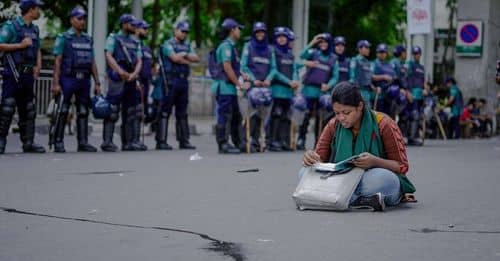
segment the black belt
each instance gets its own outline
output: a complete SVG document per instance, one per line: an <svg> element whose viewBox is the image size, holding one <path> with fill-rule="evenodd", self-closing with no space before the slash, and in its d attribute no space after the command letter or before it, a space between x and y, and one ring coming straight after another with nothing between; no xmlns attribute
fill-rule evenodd
<svg viewBox="0 0 500 261"><path fill-rule="evenodd" d="M71 73L67 73L63 74L64 76L79 79L85 79L90 78L91 74L87 72L69 72Z"/></svg>
<svg viewBox="0 0 500 261"><path fill-rule="evenodd" d="M17 68L16 68L19 74L32 74L34 71L34 67L30 65L29 66L19 65L21 66L17 66Z"/></svg>
<svg viewBox="0 0 500 261"><path fill-rule="evenodd" d="M189 74L177 73L169 73L171 74L167 74L167 78L170 79L180 78L181 79L187 79L189 76Z"/></svg>

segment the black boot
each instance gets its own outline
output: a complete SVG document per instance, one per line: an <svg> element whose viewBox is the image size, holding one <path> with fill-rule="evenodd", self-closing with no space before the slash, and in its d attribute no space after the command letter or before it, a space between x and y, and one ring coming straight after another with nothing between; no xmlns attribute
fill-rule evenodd
<svg viewBox="0 0 500 261"><path fill-rule="evenodd" d="M96 148L88 143L88 108L80 105L78 110L77 123L76 121L77 132L77 136L78 146L77 151L80 152L96 152L97 150Z"/></svg>
<svg viewBox="0 0 500 261"><path fill-rule="evenodd" d="M176 120L176 133L177 139L179 143L179 149L188 149L193 150L197 148L189 143L189 127L188 123L187 116L180 118Z"/></svg>
<svg viewBox="0 0 500 261"><path fill-rule="evenodd" d="M5 98L0 105L0 154L4 154L6 145L6 140L12 119L15 112L15 102L14 98Z"/></svg>
<svg viewBox="0 0 500 261"><path fill-rule="evenodd" d="M309 119L311 116L310 112L307 112L304 117L303 123L300 125L299 129L299 133L297 141L296 148L298 150L305 150L306 138L308 128L309 124Z"/></svg>
<svg viewBox="0 0 500 261"><path fill-rule="evenodd" d="M113 138L115 126L115 124L118 119L118 115L119 107L116 105L111 105L111 113L109 117L109 118L103 120L103 142L101 145L101 150L107 152L115 152L119 149L118 148L113 142Z"/></svg>
<svg viewBox="0 0 500 261"><path fill-rule="evenodd" d="M228 135L226 125L219 125L219 123L216 127L216 138L218 145L219 153L224 154L239 154L240 152L241 151L228 143Z"/></svg>
<svg viewBox="0 0 500 261"><path fill-rule="evenodd" d="M273 117L270 122L269 131L268 135L270 135L271 139L270 145L267 147L269 147L269 151L277 152L282 151L282 146L280 140L280 118L278 117Z"/></svg>
<svg viewBox="0 0 500 261"><path fill-rule="evenodd" d="M159 150L172 150L172 147L167 143L168 127L168 117L167 113L161 113L160 116L158 123L158 128L156 131L156 137L155 135L156 143L156 149Z"/></svg>
<svg viewBox="0 0 500 261"><path fill-rule="evenodd" d="M261 152L260 135L261 137L261 125L262 121L258 115L255 115L250 118L250 127L251 143L252 151L259 152Z"/></svg>
<svg viewBox="0 0 500 261"><path fill-rule="evenodd" d="M280 139L283 152L284 151L292 151L292 149L290 143L290 133L291 123L290 119L289 119L285 117L281 119L281 123L279 127L279 131L278 132L281 138Z"/></svg>
<svg viewBox="0 0 500 261"><path fill-rule="evenodd" d="M149 148L141 141L142 128L143 120L144 117L142 109L142 105L138 105L137 107L136 105L136 118L134 122L135 131L134 132L134 140L133 142L139 147L141 151L145 151Z"/></svg>
<svg viewBox="0 0 500 261"><path fill-rule="evenodd" d="M55 129L54 152L59 153L65 153L64 141L64 137L65 127L69 111L70 105L65 103L66 104L62 104L62 107L58 109L60 109L58 118L53 120L56 120L54 128L56 128Z"/></svg>
<svg viewBox="0 0 500 261"><path fill-rule="evenodd" d="M19 127L20 131L21 140L23 144L22 148L24 153L45 153L45 149L41 146L35 143L34 144L35 126L35 119L36 115L35 104L31 102L29 102L26 107L26 118L22 120L20 119L25 117L20 117Z"/></svg>
<svg viewBox="0 0 500 261"><path fill-rule="evenodd" d="M121 125L122 131L122 151L140 151L141 149L139 145L134 143L134 140L136 136L136 128L135 124L137 119L134 107L131 107L127 108L125 113L121 114L123 115L122 120L122 127Z"/></svg>

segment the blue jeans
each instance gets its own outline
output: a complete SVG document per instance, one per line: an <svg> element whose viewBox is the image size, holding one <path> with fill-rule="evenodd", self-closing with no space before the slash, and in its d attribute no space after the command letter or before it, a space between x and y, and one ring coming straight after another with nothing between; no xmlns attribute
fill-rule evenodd
<svg viewBox="0 0 500 261"><path fill-rule="evenodd" d="M370 196L376 193L380 192L382 195L387 206L393 206L398 205L400 201L402 196L400 188L400 182L396 174L386 169L380 168L373 168L365 171L360 182L354 192L350 200L350 203L354 202L357 199L362 196ZM306 168L302 168L299 172L299 181L305 173Z"/></svg>
<svg viewBox="0 0 500 261"><path fill-rule="evenodd" d="M386 169L380 168L374 168L365 171L360 182L358 186L354 192L350 200L351 203L357 199L362 196L370 196L376 193L380 192L384 198L385 204L389 206L393 206L399 204L401 197L400 182L396 174Z"/></svg>

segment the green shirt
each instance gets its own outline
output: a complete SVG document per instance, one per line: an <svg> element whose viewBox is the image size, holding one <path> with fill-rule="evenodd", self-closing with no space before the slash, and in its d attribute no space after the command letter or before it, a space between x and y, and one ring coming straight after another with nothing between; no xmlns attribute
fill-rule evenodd
<svg viewBox="0 0 500 261"><path fill-rule="evenodd" d="M55 43L54 45L53 54L56 56L63 55L66 39L66 38L63 33L59 33L56 37ZM75 29L71 28L65 32L66 33L70 35L76 35ZM88 36L89 35L85 33L83 31L79 37L86 36ZM92 55L94 58L94 50L92 50Z"/></svg>
<svg viewBox="0 0 500 261"><path fill-rule="evenodd" d="M274 75L273 73L273 77L272 86L271 84L273 98L279 98L288 99L293 97L294 93L294 90L288 85L293 81L298 81L299 79L299 70L300 66L296 63L294 63L293 66L293 70L292 79L290 79L282 73L276 68Z"/></svg>
<svg viewBox="0 0 500 261"><path fill-rule="evenodd" d="M216 61L219 65L225 62L231 62L233 54L233 49L236 43L232 39L228 37L220 44L216 50ZM223 80L215 80L211 86L212 93L219 95L236 95L237 91L236 86L231 82Z"/></svg>
<svg viewBox="0 0 500 261"><path fill-rule="evenodd" d="M423 98L423 92L424 86L408 86L411 91L412 95L415 100L422 100ZM410 79L412 75L412 72L414 64L418 63L420 63L414 60L410 60L406 63L405 67L406 66L408 74L408 79Z"/></svg>
<svg viewBox="0 0 500 261"><path fill-rule="evenodd" d="M327 84L329 86L329 90L322 92L318 86L308 85L304 85L302 90L302 94L306 97L317 98L324 94L331 92L333 86L335 86L338 81L339 77L339 69L338 61L336 61L331 71L332 74L330 79ZM310 60L317 49L307 46L301 53L300 58L304 60ZM325 55L320 51L319 59L326 62L330 59L330 55L334 55L332 53L328 55Z"/></svg>
<svg viewBox="0 0 500 261"><path fill-rule="evenodd" d="M12 20L8 20L10 21L5 22L1 29L0 30L0 43L4 43L8 44L15 43L17 37L17 33L14 25ZM16 21L22 26L20 27L33 27L31 26L38 27L32 23L29 25L25 23L25 22L21 16L17 16L13 19ZM39 34L38 32L37 38L39 38Z"/></svg>
<svg viewBox="0 0 500 261"><path fill-rule="evenodd" d="M348 80L352 83L356 83L356 80L358 76L357 73L356 66L359 64L367 62L368 60L366 57L360 54L358 54L358 55L352 58L350 64L350 68L349 72L350 76L350 80ZM374 63L370 62L370 68L373 74L374 70Z"/></svg>
<svg viewBox="0 0 500 261"><path fill-rule="evenodd" d="M462 99L463 99L462 96L461 92L457 86L453 84L450 90L450 96L453 97L453 103L451 106L451 110L452 116L459 116L461 115L463 110Z"/></svg>
<svg viewBox="0 0 500 261"><path fill-rule="evenodd" d="M111 33L108 37L106 41L105 47L105 51L112 53L113 53L116 45L116 35L125 35L124 34L121 30L115 35L116 34ZM136 52L136 56L138 59L143 57L142 51L139 44L139 46ZM136 39L134 35L128 35L128 37L135 39Z"/></svg>

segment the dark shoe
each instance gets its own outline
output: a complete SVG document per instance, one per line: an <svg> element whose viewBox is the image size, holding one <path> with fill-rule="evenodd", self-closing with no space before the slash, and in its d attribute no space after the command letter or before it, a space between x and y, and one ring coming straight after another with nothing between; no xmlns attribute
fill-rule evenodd
<svg viewBox="0 0 500 261"><path fill-rule="evenodd" d="M269 151L276 152L280 152L282 151L282 147L280 143L278 142L272 142L268 149Z"/></svg>
<svg viewBox="0 0 500 261"><path fill-rule="evenodd" d="M114 144L111 142L106 142L101 145L101 150L107 152L116 152L118 149L118 147Z"/></svg>
<svg viewBox="0 0 500 261"><path fill-rule="evenodd" d="M351 208L358 209L371 209L374 211L384 211L385 207L385 203L383 199L383 197L381 193L377 193L373 195L366 197L360 197L350 205Z"/></svg>
<svg viewBox="0 0 500 261"><path fill-rule="evenodd" d="M423 142L419 139L408 139L408 145L411 146L423 146Z"/></svg>
<svg viewBox="0 0 500 261"><path fill-rule="evenodd" d="M305 150L305 140L302 139L298 139L297 142L296 146L296 150Z"/></svg>
<svg viewBox="0 0 500 261"><path fill-rule="evenodd" d="M44 148L44 147L41 146L35 143L30 143L32 144L24 144L22 148L24 153L44 153L46 152Z"/></svg>
<svg viewBox="0 0 500 261"><path fill-rule="evenodd" d="M89 144L79 144L77 150L79 152L97 152L97 148L96 148L93 146Z"/></svg>
<svg viewBox="0 0 500 261"><path fill-rule="evenodd" d="M168 145L170 144L164 143L157 143L156 146L156 150L171 150L173 149L172 146Z"/></svg>
<svg viewBox="0 0 500 261"><path fill-rule="evenodd" d="M179 149L182 149L193 150L197 148L188 142L184 142L179 144Z"/></svg>
<svg viewBox="0 0 500 261"><path fill-rule="evenodd" d="M227 143L224 143L219 145L219 153L222 154L239 154L240 152L240 150Z"/></svg>
<svg viewBox="0 0 500 261"><path fill-rule="evenodd" d="M124 151L142 151L142 149L139 144L133 143L129 143L127 144L122 144L122 146L121 150Z"/></svg>
<svg viewBox="0 0 500 261"><path fill-rule="evenodd" d="M54 145L54 152L59 153L65 153L66 151L64 147L64 143L62 142L56 142Z"/></svg>
<svg viewBox="0 0 500 261"><path fill-rule="evenodd" d="M137 143L133 143L139 148L139 151L147 151L148 149L148 148L144 143L140 142L135 142Z"/></svg>
<svg viewBox="0 0 500 261"><path fill-rule="evenodd" d="M6 145L6 138L1 138L0 136L0 154L4 154Z"/></svg>

